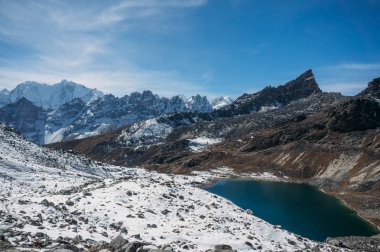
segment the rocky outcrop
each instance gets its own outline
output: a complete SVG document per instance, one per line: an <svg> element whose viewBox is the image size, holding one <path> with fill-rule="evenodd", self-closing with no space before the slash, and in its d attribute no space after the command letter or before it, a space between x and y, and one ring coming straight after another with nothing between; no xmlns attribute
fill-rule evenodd
<svg viewBox="0 0 380 252"><path fill-rule="evenodd" d="M282 85L275 87L268 86L261 91L253 94L244 94L236 99L233 103L220 109L215 112L218 116L232 116L248 114L253 112L281 107L286 105L293 101L310 96L310 95L321 92L313 74L312 70L308 70L294 80Z"/></svg>
<svg viewBox="0 0 380 252"><path fill-rule="evenodd" d="M374 129L380 126L380 102L372 97L357 97L349 100L341 104L337 107L333 109L334 110L328 114L331 119L329 126L333 131L340 132L348 132L362 130Z"/></svg>
<svg viewBox="0 0 380 252"><path fill-rule="evenodd" d="M369 95L370 95L378 99L380 99L380 77L373 79L372 81L368 83L368 87L364 90L358 94L358 96Z"/></svg>

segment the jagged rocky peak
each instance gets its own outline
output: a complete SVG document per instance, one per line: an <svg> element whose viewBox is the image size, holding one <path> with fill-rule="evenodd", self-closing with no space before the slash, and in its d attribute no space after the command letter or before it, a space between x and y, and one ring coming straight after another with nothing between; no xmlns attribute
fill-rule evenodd
<svg viewBox="0 0 380 252"><path fill-rule="evenodd" d="M358 96L369 95L370 95L378 99L380 99L380 77L378 77L369 82L367 88L358 94Z"/></svg>
<svg viewBox="0 0 380 252"><path fill-rule="evenodd" d="M218 110L217 112L219 116L230 116L246 114L259 111L265 111L284 106L290 103L290 102L304 98L321 91L316 81L313 73L311 69L309 69L295 79L277 87L268 86L256 93L252 94L244 94L236 99L233 103Z"/></svg>
<svg viewBox="0 0 380 252"><path fill-rule="evenodd" d="M213 108L214 109L218 109L226 106L230 104L234 101L231 97L227 96L220 96L215 98L214 98L211 104Z"/></svg>
<svg viewBox="0 0 380 252"><path fill-rule="evenodd" d="M200 96L198 93L196 96L192 96L187 99L186 103L186 107L187 107L189 111L196 112L211 112L213 109L206 96Z"/></svg>

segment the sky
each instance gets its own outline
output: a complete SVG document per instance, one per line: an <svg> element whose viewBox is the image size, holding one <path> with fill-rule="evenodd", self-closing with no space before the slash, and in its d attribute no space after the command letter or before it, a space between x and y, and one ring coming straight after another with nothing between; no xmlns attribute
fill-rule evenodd
<svg viewBox="0 0 380 252"><path fill-rule="evenodd" d="M183 0L115 0L111 1L79 0L0 0L0 88L11 89L23 81L35 81L52 84L67 79L119 96L136 91L150 90L162 96L203 94L212 97L222 95L237 96L258 91L268 85L277 86L295 78L311 67L322 90L342 93L346 95L353 95L364 89L369 81L380 75L380 0Z"/></svg>

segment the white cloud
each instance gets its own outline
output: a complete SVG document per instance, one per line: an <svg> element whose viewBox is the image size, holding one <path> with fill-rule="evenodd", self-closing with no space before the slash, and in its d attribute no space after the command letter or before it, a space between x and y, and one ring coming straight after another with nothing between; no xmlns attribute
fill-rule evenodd
<svg viewBox="0 0 380 252"><path fill-rule="evenodd" d="M349 70L357 71L376 70L380 70L380 63L367 64L359 63L344 63L346 64L341 64L333 66L330 66L331 69L338 70Z"/></svg>
<svg viewBox="0 0 380 252"><path fill-rule="evenodd" d="M165 96L179 93L192 94L204 91L200 85L191 82L182 78L181 74L170 69L159 71L138 66L132 59L125 58L125 54L119 53L112 45L118 38L118 32L134 28L139 30L150 29L153 22L156 27L166 26L171 15L178 15L179 10L199 7L206 4L207 0L190 0L186 1L178 0L139 0L117 1L40 1L12 1L0 0L0 40L13 45L20 45L28 49L25 57L12 58L11 52L8 53L9 57L1 59L0 70L0 87L12 88L18 83L28 80L33 80L48 83L55 83L63 79L73 80L98 89L118 95L123 95L133 91L149 89ZM140 48L122 48L126 50L137 50Z"/></svg>
<svg viewBox="0 0 380 252"><path fill-rule="evenodd" d="M357 82L353 83L346 82L342 83L336 83L332 82L334 83L324 83L320 85L321 89L326 92L339 92L348 95L354 95L365 89L367 85L364 83Z"/></svg>
<svg viewBox="0 0 380 252"><path fill-rule="evenodd" d="M367 83L373 79L379 76L380 64L375 62L373 63L344 63L340 64L321 67L315 69L315 73L317 77L317 80L321 87L322 91L333 92L340 92L345 95L355 95L367 87Z"/></svg>

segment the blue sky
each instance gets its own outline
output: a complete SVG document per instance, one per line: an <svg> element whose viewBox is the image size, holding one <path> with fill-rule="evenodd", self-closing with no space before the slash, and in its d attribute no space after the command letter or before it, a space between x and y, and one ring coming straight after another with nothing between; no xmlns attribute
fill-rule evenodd
<svg viewBox="0 0 380 252"><path fill-rule="evenodd" d="M227 95L235 97L245 92L255 92L267 85L276 86L294 78L308 68L312 68L322 89L326 91L335 91L350 95L355 94L366 86L371 79L380 76L380 0L280 0L170 0L66 1L0 0L0 88L12 88L20 82L31 80L53 84L65 78L120 96L131 92L149 89L163 96L169 96L180 93L187 95L199 93L210 96Z"/></svg>

